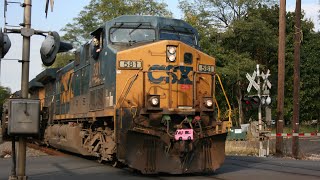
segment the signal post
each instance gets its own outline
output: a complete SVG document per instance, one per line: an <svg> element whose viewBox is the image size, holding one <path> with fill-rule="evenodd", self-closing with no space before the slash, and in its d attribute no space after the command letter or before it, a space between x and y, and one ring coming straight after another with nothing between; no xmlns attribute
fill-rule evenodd
<svg viewBox="0 0 320 180"><path fill-rule="evenodd" d="M21 88L21 97L27 99L28 97L28 91L29 73L30 51L30 40L31 32L30 34L31 22L31 0L24 0L24 27L21 31L21 35L23 36L22 60L21 62L22 64ZM19 139L18 163L18 165L17 174L18 180L22 180L27 179L26 174L25 176L26 155L26 137L24 136L20 136Z"/></svg>
<svg viewBox="0 0 320 180"><path fill-rule="evenodd" d="M258 106L258 121L259 141L259 157L264 157L269 154L269 139L268 141L267 150L263 149L263 138L265 137L266 133L265 131L262 131L262 106L264 106L267 108L268 104L269 106L271 102L270 94L269 93L269 89L271 89L271 84L268 79L270 75L270 69L269 71L268 69L266 74L260 72L259 64L257 64L256 68L251 77L247 72L246 76L250 83L249 84L247 90L248 94L250 92L252 87L253 87L257 90L257 94L252 96L248 96L244 98L248 100L253 104L254 104ZM261 84L260 78L264 79L262 84ZM257 78L257 83L256 81Z"/></svg>
<svg viewBox="0 0 320 180"><path fill-rule="evenodd" d="M259 135L259 157L262 157L263 155L262 150L263 152L263 143L260 138L261 135L260 134L262 130L262 120L261 105L261 101L260 101L258 109L258 119ZM261 100L261 96L260 79L260 75L259 64L257 64L257 78L258 76L257 81L257 83L259 88L257 89L258 93L259 100L260 98Z"/></svg>
<svg viewBox="0 0 320 180"><path fill-rule="evenodd" d="M26 167L26 137L33 135L38 135L40 132L40 100L28 99L30 52L30 37L35 34L41 35L48 34L42 44L40 51L42 61L44 65L49 66L54 63L55 57L58 52L65 52L72 49L72 45L64 42L60 42L60 35L56 32L51 32L31 29L31 14L32 0L24 0L24 3L19 4L24 8L23 23L19 24L23 28L19 29L4 29L4 33L0 32L0 55L2 59L11 47L11 43L7 33L17 33L23 35L22 59L18 61L22 63L21 84L21 98L17 99L9 99L8 135L12 137L13 165L12 164L11 176L9 176L9 180L26 180L27 178L25 171ZM14 148L15 141L15 137L18 137L19 141L17 175L16 173L15 146ZM6 12L6 8L9 3L17 3L15 2L9 2L5 0L5 14ZM48 0L46 8L48 8L49 0Z"/></svg>

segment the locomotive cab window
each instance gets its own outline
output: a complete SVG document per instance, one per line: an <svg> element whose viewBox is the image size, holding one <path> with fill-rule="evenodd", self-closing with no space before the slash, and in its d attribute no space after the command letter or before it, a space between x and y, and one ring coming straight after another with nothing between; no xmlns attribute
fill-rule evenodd
<svg viewBox="0 0 320 180"><path fill-rule="evenodd" d="M135 43L141 42L145 42L154 41L156 38L155 28L154 30L149 23L121 23L119 24L115 24L115 26L111 27L109 31L109 35L111 43L128 43L131 45Z"/></svg>
<svg viewBox="0 0 320 180"><path fill-rule="evenodd" d="M91 55L93 59L97 60L101 51L103 47L103 41L104 39L103 34L104 36L103 32L103 28L100 28L90 34L93 36L91 43Z"/></svg>
<svg viewBox="0 0 320 180"><path fill-rule="evenodd" d="M184 32L186 31L179 31L180 27L176 27L170 26L170 28L168 29L162 29L160 32L160 40L176 40L181 41L193 47L195 47L198 45L197 40L195 34L190 31Z"/></svg>

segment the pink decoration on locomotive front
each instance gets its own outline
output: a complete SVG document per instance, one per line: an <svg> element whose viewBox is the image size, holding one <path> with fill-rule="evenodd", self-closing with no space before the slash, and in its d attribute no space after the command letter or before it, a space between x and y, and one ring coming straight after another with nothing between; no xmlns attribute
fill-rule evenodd
<svg viewBox="0 0 320 180"><path fill-rule="evenodd" d="M177 131L176 129L175 136L175 140L193 140L193 129L178 129Z"/></svg>

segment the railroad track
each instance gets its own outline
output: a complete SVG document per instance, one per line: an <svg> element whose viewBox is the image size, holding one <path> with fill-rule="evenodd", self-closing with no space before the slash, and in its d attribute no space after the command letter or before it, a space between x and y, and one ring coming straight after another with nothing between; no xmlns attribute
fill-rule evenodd
<svg viewBox="0 0 320 180"><path fill-rule="evenodd" d="M42 145L40 145L36 143L30 143L30 142L26 145L30 148L32 148L53 156L74 156L86 159L91 161L95 161L101 164L107 165L118 168L122 168L124 167L122 163L118 162L107 162L101 161L97 158L92 156L83 156L79 154L74 153L66 151L63 151L49 147Z"/></svg>
<svg viewBox="0 0 320 180"><path fill-rule="evenodd" d="M257 174L261 175L261 177L258 176L257 179L266 179L262 174L277 174L281 176L288 177L292 176L303 177L303 179L320 179L320 166L315 163L308 163L309 161L290 160L286 159L274 158L266 158L246 157L228 156L226 160L224 165L216 173L204 174L197 173L197 174L172 175L168 174L144 175L133 169L128 167L118 167L115 169L119 169L127 175L134 177L157 179L215 179L219 180L238 179L245 179L241 177L241 173L253 173L258 172ZM58 151L54 149L33 144L28 143L28 146L54 156L75 156L83 158L84 157L71 153ZM92 161L98 162L98 159L88 158L84 158ZM107 166L114 166L110 163L101 163ZM234 175L239 173L240 174L239 178L235 178ZM300 165L306 162L306 166ZM278 179L276 175L274 179Z"/></svg>
<svg viewBox="0 0 320 180"><path fill-rule="evenodd" d="M51 148L43 146L33 143L29 143L31 142L27 143L27 146L30 148L38 150L45 153L49 155L56 156L65 156L69 154L67 153L65 153Z"/></svg>
<svg viewBox="0 0 320 180"><path fill-rule="evenodd" d="M30 148L32 148L40 151L52 156L74 156L87 159L88 160L97 162L104 165L114 167L118 169L121 169L127 173L132 175L133 176L137 176L143 178L149 178L147 177L154 179L161 179L159 180L170 178L191 178L191 179L195 178L199 179L205 178L221 180L226 180L226 179L213 176L212 177L213 173L205 174L198 173L190 174L184 174L180 175L170 174L164 174L162 173L154 175L150 174L150 175L143 174L136 170L126 166L124 166L121 164L112 163L106 162L101 163L98 159L94 158L89 158L72 153L68 152L65 152L48 147L39 145L40 144L30 143L30 142L26 145Z"/></svg>

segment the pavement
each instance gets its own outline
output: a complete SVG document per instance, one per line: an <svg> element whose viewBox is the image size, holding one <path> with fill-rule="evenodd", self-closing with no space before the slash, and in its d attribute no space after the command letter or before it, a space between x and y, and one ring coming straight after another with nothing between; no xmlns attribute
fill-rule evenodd
<svg viewBox="0 0 320 180"><path fill-rule="evenodd" d="M55 180L59 179L60 180L75 179L79 180L96 179L94 180L105 179L123 179L141 179L141 177L136 177L129 171L124 170L115 168L109 165L101 164L92 160L89 160L74 156L43 156L39 157L27 157L27 164L26 173L28 177L28 180ZM0 159L0 180L7 180L11 169L11 159Z"/></svg>
<svg viewBox="0 0 320 180"><path fill-rule="evenodd" d="M27 167L26 172L29 180L38 180L42 179L49 180L88 180L123 179L127 180L144 179L184 179L206 179L235 180L247 180L251 178L262 180L280 180L284 179L297 180L305 179L312 180L320 180L320 161L297 160L284 158L263 158L244 156L228 156L223 166L215 173L204 175L170 175L166 174L156 175L142 175L128 168L121 169L113 167L107 164L100 164L94 160L90 160L75 156L67 155L65 156L50 156L28 157L27 160ZM10 172L11 159L0 159L0 180L7 180Z"/></svg>
<svg viewBox="0 0 320 180"><path fill-rule="evenodd" d="M34 157L27 157L27 163L26 174L29 180L57 180L88 180L123 179L127 180L144 179L181 179L185 180L192 179L204 179L235 180L247 180L252 178L262 180L282 180L286 179L293 180L299 180L304 179L313 180L320 180L320 137L315 137L313 138L305 138L301 139L300 144L301 152L308 154L314 154L318 157L313 160L297 160L290 158L276 158L274 157L262 158L250 156L227 156L226 160L223 166L214 173L203 175L170 175L166 174L156 175L142 175L128 168L121 169L113 167L107 164L101 164L93 160L85 159L81 157L69 155L63 156L54 156L46 155ZM4 159L0 158L0 180L8 180L11 168L11 158ZM290 154L292 138L284 138L285 151Z"/></svg>

